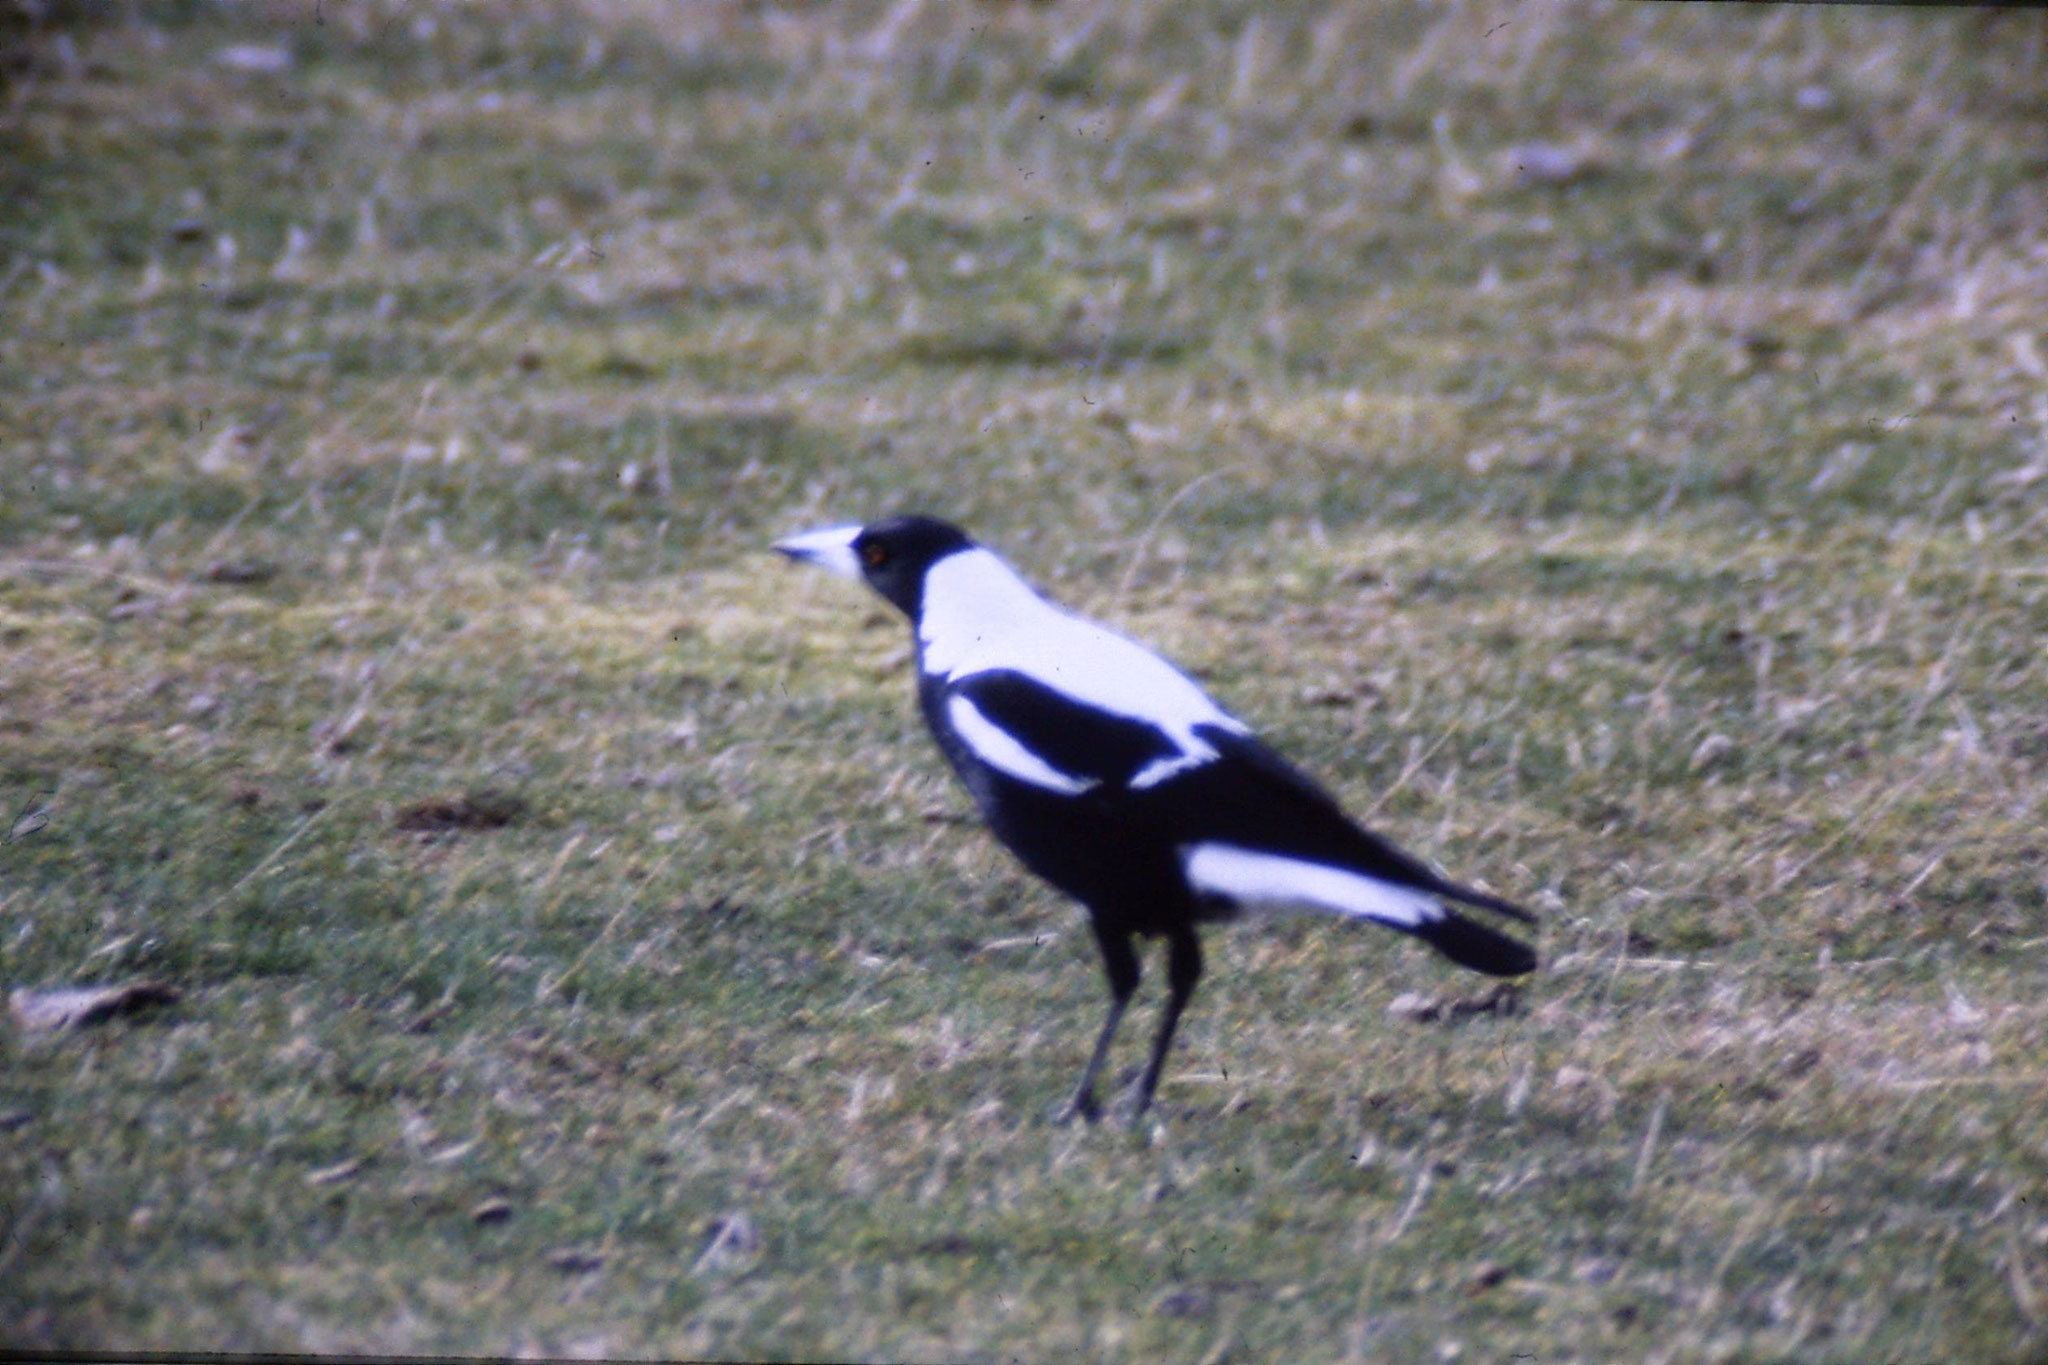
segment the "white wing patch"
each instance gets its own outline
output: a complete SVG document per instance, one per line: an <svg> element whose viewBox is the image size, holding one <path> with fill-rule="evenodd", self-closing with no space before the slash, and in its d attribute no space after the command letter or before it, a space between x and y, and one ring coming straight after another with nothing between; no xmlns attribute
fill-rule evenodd
<svg viewBox="0 0 2048 1365"><path fill-rule="evenodd" d="M954 695L948 700L947 713L954 730L982 762L1019 780L1044 789L1069 795L1078 795L1097 785L1096 780L1074 777L1053 767L988 718L966 696Z"/></svg>
<svg viewBox="0 0 2048 1365"><path fill-rule="evenodd" d="M1203 842L1180 850L1184 872L1195 891L1243 903L1275 906L1302 905L1409 929L1443 918L1443 905L1431 894L1339 868L1219 842Z"/></svg>
<svg viewBox="0 0 2048 1365"><path fill-rule="evenodd" d="M1170 734L1183 751L1177 755L1153 760L1135 773L1130 780L1129 786L1134 789L1146 789L1179 773L1213 760L1219 756L1217 750L1199 737L1192 735Z"/></svg>
<svg viewBox="0 0 2048 1365"><path fill-rule="evenodd" d="M1016 671L1086 706L1153 725L1173 742L1180 752L1151 761L1131 779L1132 788L1145 788L1218 757L1218 751L1194 732L1202 724L1248 735L1249 728L1217 706L1194 682L1153 653L1120 634L1067 612L1044 600L995 555L978 548L946 557L933 565L926 578L918 635L923 670L951 683L990 670ZM1038 769L1068 782L1078 781L1050 768L982 717L982 723Z"/></svg>

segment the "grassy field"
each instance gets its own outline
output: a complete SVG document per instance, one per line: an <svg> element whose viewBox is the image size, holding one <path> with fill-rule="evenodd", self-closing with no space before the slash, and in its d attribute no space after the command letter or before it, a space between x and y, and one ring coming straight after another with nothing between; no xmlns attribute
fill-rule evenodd
<svg viewBox="0 0 2048 1365"><path fill-rule="evenodd" d="M51 3L0 9L0 804L0 986L162 982L176 1003L58 1034L0 1028L0 1346L786 1359L2011 1362L2048 1355L2048 668L2048 15L1721 5L819 4ZM1422 1023L1390 1003L1481 988L1395 936L1300 919L1224 930L1146 1131L1049 1125L1089 1046L1105 993L1079 914L1016 870L976 825L915 720L903 627L872 597L762 553L776 534L915 507L958 519L1059 596L1160 646L1389 834L1542 913L1545 965L1513 1011ZM1150 978L1116 1065L1135 1066L1159 987Z"/></svg>

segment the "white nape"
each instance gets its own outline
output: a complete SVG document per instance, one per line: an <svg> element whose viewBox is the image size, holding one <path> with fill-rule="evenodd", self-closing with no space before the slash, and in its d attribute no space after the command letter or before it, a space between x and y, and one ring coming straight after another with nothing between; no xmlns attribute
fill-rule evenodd
<svg viewBox="0 0 2048 1365"><path fill-rule="evenodd" d="M1304 906L1409 929L1444 917L1443 905L1431 894L1344 869L1219 842L1205 842L1180 849L1184 872L1196 892L1221 897L1243 904L1275 907Z"/></svg>
<svg viewBox="0 0 2048 1365"><path fill-rule="evenodd" d="M948 718L961 738L981 761L996 769L1033 786L1067 795L1078 795L1097 785L1094 780L1074 777L1053 767L988 718L966 697L955 695L948 702Z"/></svg>
<svg viewBox="0 0 2048 1365"><path fill-rule="evenodd" d="M1122 635L1064 611L1038 595L1014 571L987 550L973 549L940 559L927 573L918 632L923 671L953 681L996 669L1020 673L1081 704L1157 727L1180 751L1150 763L1129 784L1140 789L1218 757L1217 750L1194 733L1195 726L1210 725L1241 734L1249 728L1219 708L1196 684L1156 655Z"/></svg>

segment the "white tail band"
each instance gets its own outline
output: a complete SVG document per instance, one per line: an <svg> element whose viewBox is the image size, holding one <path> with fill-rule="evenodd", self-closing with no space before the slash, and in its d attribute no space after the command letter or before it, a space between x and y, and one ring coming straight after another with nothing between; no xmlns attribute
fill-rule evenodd
<svg viewBox="0 0 2048 1365"><path fill-rule="evenodd" d="M1247 905L1306 906L1410 929L1443 918L1443 907L1434 895L1344 869L1219 842L1206 842L1181 849L1184 873L1197 893L1221 897Z"/></svg>

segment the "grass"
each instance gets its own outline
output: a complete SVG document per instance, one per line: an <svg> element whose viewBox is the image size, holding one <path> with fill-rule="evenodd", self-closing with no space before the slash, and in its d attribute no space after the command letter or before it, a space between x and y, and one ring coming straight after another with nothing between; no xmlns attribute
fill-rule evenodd
<svg viewBox="0 0 2048 1365"><path fill-rule="evenodd" d="M11 9L0 96L0 752L0 978L12 989L154 978L183 992L171 1007L50 1037L0 1033L0 1344L17 1347L866 1359L2020 1360L2048 1349L2048 1134L2044 1106L2048 549L2048 205L2038 141L2048 41L2041 14L1660 6L826 5L215 5ZM1471 988L1404 942L1301 919L1222 932L1147 1133L1052 1128L1104 998L1081 921L992 848L916 726L901 625L868 598L767 562L773 534L915 505L960 519L1061 597L1157 643L1404 844L1543 910L1546 965L1515 1014L1424 1025L1387 1010L1401 993Z"/></svg>

